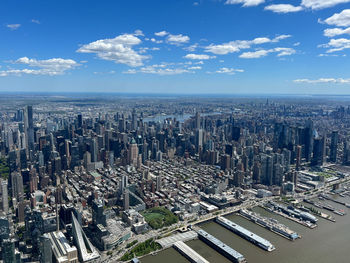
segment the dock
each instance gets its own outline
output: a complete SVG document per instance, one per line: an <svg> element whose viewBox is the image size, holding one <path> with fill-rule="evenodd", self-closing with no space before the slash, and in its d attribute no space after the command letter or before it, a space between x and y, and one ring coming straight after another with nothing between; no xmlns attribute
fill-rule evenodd
<svg viewBox="0 0 350 263"><path fill-rule="evenodd" d="M161 248L168 248L172 246L173 246L173 244L179 241L186 242L192 240L197 239L198 236L196 232L194 231L187 231L189 232L179 233L171 236L165 237L156 241L158 243L163 247Z"/></svg>
<svg viewBox="0 0 350 263"><path fill-rule="evenodd" d="M216 222L233 232L238 235L254 244L267 251L273 251L276 247L273 245L267 240L257 235L252 232L233 222L223 217L216 217Z"/></svg>
<svg viewBox="0 0 350 263"><path fill-rule="evenodd" d="M262 216L257 213L244 209L241 209L239 215L248 220L252 222L281 236L285 238L293 241L297 239L302 237L297 233L286 226L278 222L276 219L268 218Z"/></svg>
<svg viewBox="0 0 350 263"><path fill-rule="evenodd" d="M209 261L208 261L191 248L183 242L182 241L178 241L173 244L173 247L181 254L191 262L194 263L209 263Z"/></svg>
<svg viewBox="0 0 350 263"><path fill-rule="evenodd" d="M201 240L216 250L221 254L233 262L239 263L243 263L247 262L243 255L238 252L218 239L201 229L197 231L197 233L200 240Z"/></svg>
<svg viewBox="0 0 350 263"><path fill-rule="evenodd" d="M308 213L300 211L296 209L292 210L289 208L274 202L270 202L264 206L263 207L264 209L268 211L276 214L286 218L290 220L312 229L316 228L317 226L316 221L317 223L317 218Z"/></svg>

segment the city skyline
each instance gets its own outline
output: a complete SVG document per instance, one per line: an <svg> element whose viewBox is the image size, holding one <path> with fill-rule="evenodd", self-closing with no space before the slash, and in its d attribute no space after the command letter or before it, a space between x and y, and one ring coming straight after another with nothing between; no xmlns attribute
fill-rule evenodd
<svg viewBox="0 0 350 263"><path fill-rule="evenodd" d="M347 72L350 64L346 58L349 52L350 0L315 0L281 1L247 0L198 1L135 1L131 2L93 1L63 1L46 3L42 1L27 3L23 1L2 1L1 6L1 20L0 33L3 37L0 46L3 51L0 64L0 92L94 92L180 94L349 94L350 78Z"/></svg>

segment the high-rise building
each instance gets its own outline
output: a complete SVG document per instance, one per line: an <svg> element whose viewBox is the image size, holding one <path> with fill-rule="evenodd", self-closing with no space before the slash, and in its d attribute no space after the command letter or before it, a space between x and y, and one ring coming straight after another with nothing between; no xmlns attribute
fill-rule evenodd
<svg viewBox="0 0 350 263"><path fill-rule="evenodd" d="M93 138L91 141L90 149L91 153L91 162L97 162L98 160L98 150L96 138Z"/></svg>
<svg viewBox="0 0 350 263"><path fill-rule="evenodd" d="M41 236L40 239L40 263L52 263L52 250L51 246L50 239L44 236Z"/></svg>
<svg viewBox="0 0 350 263"><path fill-rule="evenodd" d="M123 195L123 206L124 210L129 210L129 204L130 206L129 199L129 190L127 189L125 189Z"/></svg>
<svg viewBox="0 0 350 263"><path fill-rule="evenodd" d="M306 127L304 130L304 135L305 153L305 158L308 163L311 159L311 155L313 150L313 124L312 120L308 120L306 126Z"/></svg>
<svg viewBox="0 0 350 263"><path fill-rule="evenodd" d="M83 121L82 114L78 114L77 119L77 124L78 128L82 128L83 124Z"/></svg>
<svg viewBox="0 0 350 263"><path fill-rule="evenodd" d="M128 177L127 175L123 175L121 179L119 187L120 187L120 193L123 193L125 189L128 185Z"/></svg>
<svg viewBox="0 0 350 263"><path fill-rule="evenodd" d="M1 193L1 208L3 212L7 214L9 210L8 193L8 183L7 179L0 179Z"/></svg>
<svg viewBox="0 0 350 263"><path fill-rule="evenodd" d="M296 148L296 170L299 170L300 169L301 161L302 148L301 145L298 145Z"/></svg>
<svg viewBox="0 0 350 263"><path fill-rule="evenodd" d="M33 111L32 106L26 106L24 110L24 129L26 140L26 147L29 153L34 150L34 132L33 115Z"/></svg>
<svg viewBox="0 0 350 263"><path fill-rule="evenodd" d="M338 142L339 138L338 131L333 131L331 137L330 155L330 161L336 163L337 161L337 152Z"/></svg>
<svg viewBox="0 0 350 263"><path fill-rule="evenodd" d="M17 199L19 201L23 199L24 191L23 183L23 179L21 174L17 172L13 172L11 175L12 191L12 197Z"/></svg>
<svg viewBox="0 0 350 263"><path fill-rule="evenodd" d="M156 190L159 191L161 190L162 184L162 176L160 175L159 174L156 178Z"/></svg>
<svg viewBox="0 0 350 263"><path fill-rule="evenodd" d="M12 263L21 262L16 260L15 245L15 240L10 239L6 239L2 241L2 258L4 263Z"/></svg>
<svg viewBox="0 0 350 263"><path fill-rule="evenodd" d="M133 165L135 168L137 165L138 151L138 147L135 140L133 138L129 146L128 153L128 163L129 165Z"/></svg>
<svg viewBox="0 0 350 263"><path fill-rule="evenodd" d="M106 226L106 216L104 213L104 208L102 200L94 200L92 203L92 217L93 223L96 227L98 224L102 224L104 226Z"/></svg>
<svg viewBox="0 0 350 263"><path fill-rule="evenodd" d="M200 114L197 110L195 117L195 129L200 129L201 127L201 121Z"/></svg>
<svg viewBox="0 0 350 263"><path fill-rule="evenodd" d="M197 131L196 129L196 148L198 152L203 146L204 133L202 129L198 129Z"/></svg>
<svg viewBox="0 0 350 263"><path fill-rule="evenodd" d="M314 166L322 166L323 164L324 159L325 143L325 137L314 138L313 152L313 156L311 161L311 165Z"/></svg>
<svg viewBox="0 0 350 263"><path fill-rule="evenodd" d="M134 109L132 113L132 121L131 126L132 130L137 130L137 125L138 127L137 121L138 123L137 115L135 109Z"/></svg>

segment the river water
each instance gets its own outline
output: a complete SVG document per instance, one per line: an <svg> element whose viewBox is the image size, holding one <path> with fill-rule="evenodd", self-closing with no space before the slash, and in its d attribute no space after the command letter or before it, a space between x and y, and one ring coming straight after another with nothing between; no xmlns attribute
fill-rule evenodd
<svg viewBox="0 0 350 263"><path fill-rule="evenodd" d="M237 215L230 215L225 217L231 220L270 241L277 249L271 252L263 250L242 238L216 223L212 221L201 224L200 227L244 255L248 263L350 263L350 209L330 201L321 201L329 204L336 208L345 210L348 214L344 216L335 215L326 210L315 208L335 217L336 223L319 218L318 223L318 227L314 229L310 229L287 219L269 212L259 207L254 208L253 210L264 216L275 218L302 236L302 238L294 241L290 241L241 217ZM232 261L230 261L200 240L193 240L185 243L212 263L227 263ZM153 256L148 256L141 259L141 263L159 263L163 262L170 263L188 263L189 261L178 253L175 249L169 248ZM338 197L341 200L350 203L350 199L346 199ZM309 208L312 205L306 204Z"/></svg>

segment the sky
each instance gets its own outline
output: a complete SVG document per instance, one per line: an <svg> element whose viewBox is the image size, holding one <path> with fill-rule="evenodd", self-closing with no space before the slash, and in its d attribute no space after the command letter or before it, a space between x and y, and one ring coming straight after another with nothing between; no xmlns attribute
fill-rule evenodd
<svg viewBox="0 0 350 263"><path fill-rule="evenodd" d="M1 0L0 5L0 92L92 92L188 94L350 94L350 0L73 0Z"/></svg>

